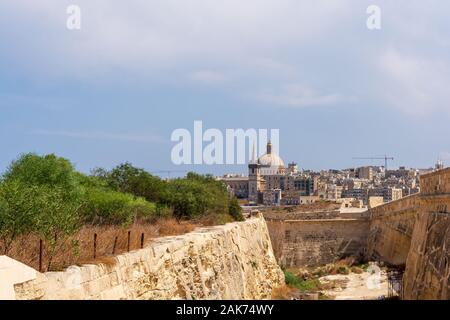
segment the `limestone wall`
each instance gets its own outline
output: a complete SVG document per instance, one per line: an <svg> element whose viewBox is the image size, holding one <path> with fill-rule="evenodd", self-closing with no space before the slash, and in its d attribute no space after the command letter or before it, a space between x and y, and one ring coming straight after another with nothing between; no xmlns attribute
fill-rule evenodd
<svg viewBox="0 0 450 320"><path fill-rule="evenodd" d="M421 193L422 195L439 194L450 194L450 168L445 169L441 170L435 172L424 175L420 177L420 181Z"/></svg>
<svg viewBox="0 0 450 320"><path fill-rule="evenodd" d="M450 285L449 281L450 269L450 169L445 169L421 176L421 194L412 196L377 207L370 210L371 218L368 246L368 256L395 265L405 265L405 272L403 277L404 299L441 299L450 300Z"/></svg>
<svg viewBox="0 0 450 320"><path fill-rule="evenodd" d="M351 255L357 256L364 253L367 241L367 236L369 229L369 221L365 219L310 219L306 220L268 220L267 222L275 254L280 265L289 267L310 265L308 266L327 264Z"/></svg>
<svg viewBox="0 0 450 320"><path fill-rule="evenodd" d="M417 213L419 209L419 200L418 196L414 195L370 209L371 218L367 249L367 254L370 259L380 260L392 265L405 265L410 248L411 240Z"/></svg>
<svg viewBox="0 0 450 320"><path fill-rule="evenodd" d="M407 260L405 273L403 279L405 299L435 299L450 300L450 213L435 213L425 212L420 214L415 225L411 244L411 248Z"/></svg>
<svg viewBox="0 0 450 320"><path fill-rule="evenodd" d="M272 289L284 283L284 276L274 257L265 221L261 216L243 222L208 228L199 229L186 235L161 238L154 241L146 248L117 256L114 264L87 265L79 267L75 266L69 268L64 272L51 272L37 275L36 279L15 285L16 299L265 299L270 298Z"/></svg>

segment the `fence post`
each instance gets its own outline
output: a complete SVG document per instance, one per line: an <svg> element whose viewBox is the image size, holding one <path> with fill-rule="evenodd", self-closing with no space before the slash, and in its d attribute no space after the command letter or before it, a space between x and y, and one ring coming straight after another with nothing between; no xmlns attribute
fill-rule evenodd
<svg viewBox="0 0 450 320"><path fill-rule="evenodd" d="M97 243L97 235L98 234L94 233L94 256L93 254L94 258L95 259L96 259L96 255Z"/></svg>
<svg viewBox="0 0 450 320"><path fill-rule="evenodd" d="M112 253L114 256L115 253L118 239L117 235L114 240L113 249Z"/></svg>
<svg viewBox="0 0 450 320"><path fill-rule="evenodd" d="M43 241L41 238L39 241L39 272L42 272L42 263L43 247Z"/></svg>
<svg viewBox="0 0 450 320"><path fill-rule="evenodd" d="M128 235L127 246L127 250L129 253L130 249L131 231L128 231Z"/></svg>
<svg viewBox="0 0 450 320"><path fill-rule="evenodd" d="M143 249L144 245L144 233L142 233L141 236L141 249Z"/></svg>

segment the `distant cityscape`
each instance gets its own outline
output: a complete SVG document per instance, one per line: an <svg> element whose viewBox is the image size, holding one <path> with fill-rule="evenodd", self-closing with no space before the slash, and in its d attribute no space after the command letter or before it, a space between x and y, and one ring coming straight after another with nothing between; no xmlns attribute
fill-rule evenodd
<svg viewBox="0 0 450 320"><path fill-rule="evenodd" d="M257 158L254 152L248 167L248 175L236 174L228 174L217 178L224 182L230 193L241 199L247 199L249 205L262 205L269 206L309 204L326 200L341 203L343 207L362 208L370 208L420 192L420 175L445 168L443 162L438 160L434 167L426 168L412 168L400 167L396 169L388 169L384 166L366 166L337 170L333 169L326 171L299 170L297 163L291 162L286 166L281 157L272 151L272 145L269 141L265 154Z"/></svg>

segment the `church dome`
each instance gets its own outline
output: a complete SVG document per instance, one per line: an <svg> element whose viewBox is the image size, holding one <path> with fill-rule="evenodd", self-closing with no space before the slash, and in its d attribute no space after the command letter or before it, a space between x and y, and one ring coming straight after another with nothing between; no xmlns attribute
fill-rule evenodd
<svg viewBox="0 0 450 320"><path fill-rule="evenodd" d="M283 161L278 155L272 153L270 154L265 154L259 158L258 163L265 166L280 167L284 167L285 165Z"/></svg>
<svg viewBox="0 0 450 320"><path fill-rule="evenodd" d="M283 161L277 154L273 153L272 152L272 144L269 142L267 145L267 153L261 156L258 160L259 165L274 167L285 167L285 165Z"/></svg>

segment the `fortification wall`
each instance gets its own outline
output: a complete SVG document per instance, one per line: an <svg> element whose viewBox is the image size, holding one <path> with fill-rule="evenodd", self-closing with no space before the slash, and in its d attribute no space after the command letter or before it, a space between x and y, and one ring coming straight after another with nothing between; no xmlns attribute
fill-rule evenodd
<svg viewBox="0 0 450 320"><path fill-rule="evenodd" d="M307 265L311 266L331 263L348 256L357 256L364 253L367 241L367 236L369 229L369 221L365 219L319 219L313 220L310 219L306 220L268 220L267 222L276 258L280 265L287 267L303 266Z"/></svg>
<svg viewBox="0 0 450 320"><path fill-rule="evenodd" d="M370 216L371 216L367 247L367 254L370 259L380 260L392 265L405 265L410 248L412 235L416 218L419 208L419 198L416 194L381 206L376 207L370 210Z"/></svg>
<svg viewBox="0 0 450 320"><path fill-rule="evenodd" d="M420 180L421 192L422 195L429 195L450 194L450 167L442 170L437 171L421 176Z"/></svg>
<svg viewBox="0 0 450 320"><path fill-rule="evenodd" d="M450 213L437 213L425 212L420 214L415 225L411 243L411 247L406 264L406 268L403 279L404 291L404 299L433 299L450 300Z"/></svg>
<svg viewBox="0 0 450 320"><path fill-rule="evenodd" d="M266 299L271 297L272 289L284 283L284 276L274 257L266 223L261 216L243 222L227 224L228 225L200 229L185 235L157 239L145 248L115 257L112 265L97 265L73 266L62 272L37 273L35 279L14 285L16 299Z"/></svg>
<svg viewBox="0 0 450 320"><path fill-rule="evenodd" d="M371 218L368 246L368 255L394 265L405 265L405 272L403 278L404 292L404 299L450 299L450 285L449 281L450 269L450 169L445 169L421 176L421 193L416 195L383 205L370 210Z"/></svg>

